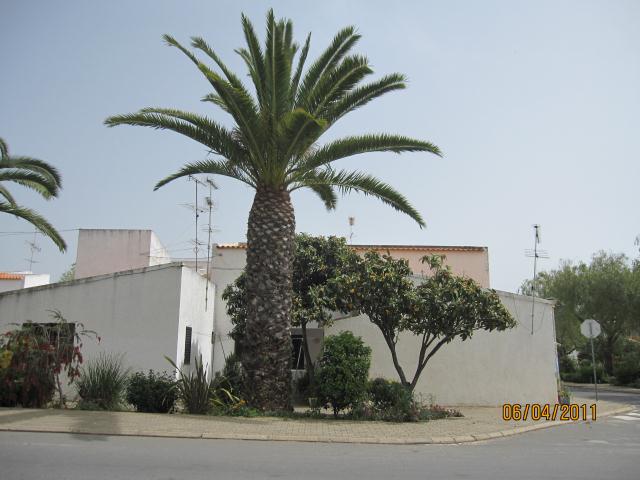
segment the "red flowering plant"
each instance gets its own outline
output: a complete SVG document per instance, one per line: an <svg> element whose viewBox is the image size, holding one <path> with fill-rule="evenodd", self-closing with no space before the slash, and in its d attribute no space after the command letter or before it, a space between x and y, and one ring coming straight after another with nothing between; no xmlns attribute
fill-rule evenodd
<svg viewBox="0 0 640 480"><path fill-rule="evenodd" d="M82 323L68 322L59 311L53 310L49 312L54 321L49 323L34 323L29 321L0 336L0 406L43 407L53 398L54 392L58 392L58 406L64 406L64 398L60 374L65 373L70 385L79 375L83 357L81 352L83 338L94 338L100 341L100 337L93 331L85 329Z"/></svg>

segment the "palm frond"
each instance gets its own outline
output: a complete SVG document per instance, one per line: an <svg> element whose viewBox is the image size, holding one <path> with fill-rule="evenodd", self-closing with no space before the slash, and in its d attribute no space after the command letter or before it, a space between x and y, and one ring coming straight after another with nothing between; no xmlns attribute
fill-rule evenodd
<svg viewBox="0 0 640 480"><path fill-rule="evenodd" d="M302 82L296 95L295 107L304 106L308 101L309 96L324 73L332 70L360 39L360 35L355 34L355 29L352 25L338 32L327 49L321 55L311 66L303 78Z"/></svg>
<svg viewBox="0 0 640 480"><path fill-rule="evenodd" d="M290 90L291 94L291 103L293 106L293 102L298 89L298 85L301 77L310 46L311 34L309 33L299 56L296 70L292 78Z"/></svg>
<svg viewBox="0 0 640 480"><path fill-rule="evenodd" d="M367 58L359 55L347 56L334 70L324 75L310 94L305 106L309 111L316 115L320 114L323 110L334 102L339 100L365 77L373 72L369 66Z"/></svg>
<svg viewBox="0 0 640 480"><path fill-rule="evenodd" d="M254 188L257 184L251 173L244 170L232 163L227 161L209 160L197 162L187 164L177 172L161 180L155 185L154 190L156 190L176 179L191 175L202 174L209 174L225 176L239 180Z"/></svg>
<svg viewBox="0 0 640 480"><path fill-rule="evenodd" d="M48 163L41 160L30 157L22 156L8 156L4 162L0 163L0 168L5 167L24 169L35 172L43 176L48 178L51 182L56 184L60 189L62 186L62 181L60 173L55 167Z"/></svg>
<svg viewBox="0 0 640 480"><path fill-rule="evenodd" d="M329 143L308 155L296 170L303 172L323 166L337 160L359 154L377 152L392 152L396 153L424 151L440 156L441 153L438 147L429 142L413 139L399 135L381 134L371 134L366 135L346 137Z"/></svg>
<svg viewBox="0 0 640 480"><path fill-rule="evenodd" d="M14 198L11 194L7 188L0 184L0 196L4 197L7 202L12 205L16 205L15 199Z"/></svg>
<svg viewBox="0 0 640 480"><path fill-rule="evenodd" d="M244 155L243 149L228 130L210 119L194 114L177 110L156 108L147 108L135 113L113 116L106 119L104 123L110 127L121 125L145 126L155 129L170 130L183 135L206 146L215 153L231 160L237 160Z"/></svg>
<svg viewBox="0 0 640 480"><path fill-rule="evenodd" d="M5 158L9 156L8 150L8 146L4 139L0 138L0 160L6 159Z"/></svg>
<svg viewBox="0 0 640 480"><path fill-rule="evenodd" d="M389 185L370 175L358 172L335 171L329 168L319 171L310 172L302 178L291 188L292 191L300 188L309 187L328 186L336 187L343 194L355 191L377 198L386 204L398 211L408 215L418 223L421 228L425 226L425 223L418 211L413 207L403 195Z"/></svg>
<svg viewBox="0 0 640 480"><path fill-rule="evenodd" d="M11 168L12 167L0 170L0 182L6 181L16 183L31 189L35 191L47 199L58 196L59 191L58 184L51 178L35 171L30 171L25 169Z"/></svg>
<svg viewBox="0 0 640 480"><path fill-rule="evenodd" d="M216 105L226 112L230 114L231 113L228 108L227 106L220 96L214 93L210 93L202 97L201 101L205 102L209 102L214 104Z"/></svg>
<svg viewBox="0 0 640 480"><path fill-rule="evenodd" d="M51 224L43 217L34 211L30 209L6 202L0 201L0 212L11 214L19 218L26 220L39 230L42 234L50 238L54 242L61 252L66 251L66 244L64 240Z"/></svg>
<svg viewBox="0 0 640 480"><path fill-rule="evenodd" d="M325 205L327 210L335 210L337 203L337 196L334 190L331 185L323 184L320 183L316 184L310 184L306 186L318 195Z"/></svg>
<svg viewBox="0 0 640 480"><path fill-rule="evenodd" d="M379 80L356 88L342 96L340 100L331 106L323 116L328 120L329 124L332 124L345 115L364 105L388 92L406 88L406 79L404 75L396 73L385 76Z"/></svg>
<svg viewBox="0 0 640 480"><path fill-rule="evenodd" d="M248 54L246 58L242 55L250 70L259 103L263 107L266 94L266 81L265 62L262 50L252 24L246 16L242 14L241 19L245 38L248 48Z"/></svg>

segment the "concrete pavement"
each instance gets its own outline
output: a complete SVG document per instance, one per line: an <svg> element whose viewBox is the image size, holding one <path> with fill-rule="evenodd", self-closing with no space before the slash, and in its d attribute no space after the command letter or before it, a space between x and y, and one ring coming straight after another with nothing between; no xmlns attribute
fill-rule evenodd
<svg viewBox="0 0 640 480"><path fill-rule="evenodd" d="M391 444L455 444L500 438L530 431L571 423L564 421L503 421L501 407L459 407L465 417L414 423L401 423L336 420L293 419L269 417L238 418L173 414L150 414L130 412L104 412L46 409L0 409L0 431L47 432L82 434L215 439L290 441L309 442ZM630 406L607 401L599 401L597 419L632 410ZM574 403L592 403L586 399L575 398Z"/></svg>

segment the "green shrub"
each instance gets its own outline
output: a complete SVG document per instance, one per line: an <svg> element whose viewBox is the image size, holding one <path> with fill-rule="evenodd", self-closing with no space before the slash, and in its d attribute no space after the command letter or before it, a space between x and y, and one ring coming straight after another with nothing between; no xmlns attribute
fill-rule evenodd
<svg viewBox="0 0 640 480"><path fill-rule="evenodd" d="M167 357L165 357L178 372L179 377L175 385L177 396L186 412L192 414L206 414L211 410L212 406L211 399L212 389L212 385L207 379L201 356L198 356L195 360L195 364L193 369L187 373L177 367L175 363Z"/></svg>
<svg viewBox="0 0 640 480"><path fill-rule="evenodd" d="M14 407L18 405L27 408L41 408L51 401L56 387L55 378L55 368L50 346L43 338L25 324L19 328L8 332L0 336L0 407Z"/></svg>
<svg viewBox="0 0 640 480"><path fill-rule="evenodd" d="M581 363L574 372L561 373L561 379L564 381L578 383L593 383L593 368L591 363ZM606 383L609 379L605 372L603 366L600 364L596 364L596 371L598 383Z"/></svg>
<svg viewBox="0 0 640 480"><path fill-rule="evenodd" d="M387 380L383 378L377 378L369 382L368 387L369 398L377 416L382 420L397 421L412 421L418 414L419 407L414 400L412 392L398 382Z"/></svg>
<svg viewBox="0 0 640 480"><path fill-rule="evenodd" d="M78 407L89 409L114 410L121 408L128 380L129 370L123 366L123 355L101 353L97 358L90 361L80 369L80 376L76 384L81 400Z"/></svg>
<svg viewBox="0 0 640 480"><path fill-rule="evenodd" d="M631 385L640 382L640 344L631 341L627 341L622 344L619 352L616 356L613 368L613 373L616 385Z"/></svg>
<svg viewBox="0 0 640 480"><path fill-rule="evenodd" d="M322 356L319 362L319 367L316 377L317 391L321 404L331 404L335 417L346 408L351 408L363 401L366 395L368 372L370 366L371 348L365 345L360 338L347 331L334 336L330 336L325 339Z"/></svg>
<svg viewBox="0 0 640 480"><path fill-rule="evenodd" d="M231 354L225 361L225 365L222 371L215 374L212 384L214 390L223 389L242 399L246 399L246 374L244 368L236 354ZM221 397L226 399L226 394Z"/></svg>
<svg viewBox="0 0 640 480"><path fill-rule="evenodd" d="M158 374L151 370L146 375L142 372L137 372L130 377L127 387L126 400L140 412L157 413L167 413L173 410L177 397L177 392L175 386L175 379L165 372Z"/></svg>

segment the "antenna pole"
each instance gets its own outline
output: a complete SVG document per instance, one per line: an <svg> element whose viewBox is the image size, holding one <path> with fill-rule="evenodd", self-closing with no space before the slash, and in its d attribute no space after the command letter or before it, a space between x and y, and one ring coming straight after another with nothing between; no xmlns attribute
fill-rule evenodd
<svg viewBox="0 0 640 480"><path fill-rule="evenodd" d="M534 333L534 321L535 309L536 291L537 269L537 259L538 257L537 246L539 242L539 225L535 223L534 228L534 269L533 273L532 296L532 302L531 325L531 335L535 334Z"/></svg>
<svg viewBox="0 0 640 480"><path fill-rule="evenodd" d="M207 255L206 285L205 290L205 309L207 308L208 302L208 288L210 280L211 251L211 239L212 227L211 223L212 219L212 209L213 205L212 196L212 190L214 186L213 182L209 179L206 180L209 185L209 195L206 199L209 208L208 227Z"/></svg>

